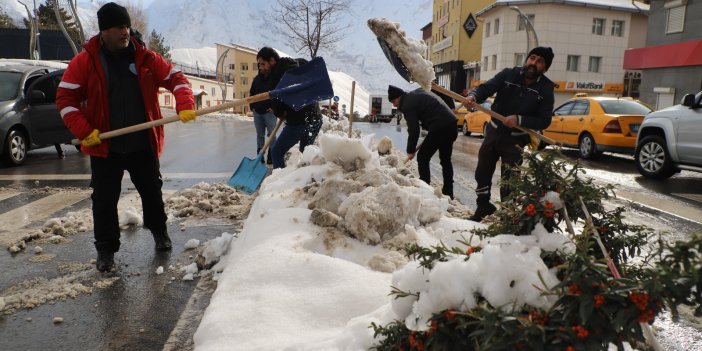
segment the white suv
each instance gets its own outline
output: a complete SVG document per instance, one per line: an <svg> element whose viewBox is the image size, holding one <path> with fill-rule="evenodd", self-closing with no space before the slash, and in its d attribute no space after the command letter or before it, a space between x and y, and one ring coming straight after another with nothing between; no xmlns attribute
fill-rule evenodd
<svg viewBox="0 0 702 351"><path fill-rule="evenodd" d="M681 104L650 113L645 118L638 131L635 158L636 165L640 173L646 177L660 180L668 178L681 170L689 170L702 172L702 90L695 95L689 93L683 97Z"/></svg>

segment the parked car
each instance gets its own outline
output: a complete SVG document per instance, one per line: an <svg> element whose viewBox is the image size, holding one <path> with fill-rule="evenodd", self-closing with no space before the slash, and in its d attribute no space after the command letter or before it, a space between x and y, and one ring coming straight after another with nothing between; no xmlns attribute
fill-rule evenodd
<svg viewBox="0 0 702 351"><path fill-rule="evenodd" d="M0 135L2 142L0 146L0 156L5 165L19 165L25 162L28 150L59 144L70 143L73 137L64 124L55 104L56 89L61 79L64 69L57 69L58 64L50 64L42 65L42 61L16 60L0 60Z"/></svg>
<svg viewBox="0 0 702 351"><path fill-rule="evenodd" d="M551 124L547 129L543 130L543 134L566 147L579 149L580 157L587 159L594 158L604 151L633 154L636 146L636 137L641 123L646 115L652 112L651 108L639 101L628 98L594 97L580 95L565 102L554 110Z"/></svg>
<svg viewBox="0 0 702 351"><path fill-rule="evenodd" d="M457 120L457 127L464 135L469 136L473 133L479 133L484 136L486 132L487 126L491 122L491 117L487 113L474 109L469 110L464 107L460 107L456 112ZM480 105L489 110L492 104L492 99L488 99Z"/></svg>
<svg viewBox="0 0 702 351"><path fill-rule="evenodd" d="M689 170L702 172L702 90L696 94L687 94L682 99L681 104L660 110L647 115L642 124L638 134L635 161L637 168L641 174L649 178L661 180L668 178L681 170Z"/></svg>

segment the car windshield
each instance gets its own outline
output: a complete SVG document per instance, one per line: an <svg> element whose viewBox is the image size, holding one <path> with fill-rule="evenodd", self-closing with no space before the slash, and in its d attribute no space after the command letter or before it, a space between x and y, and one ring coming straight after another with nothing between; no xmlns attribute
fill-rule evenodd
<svg viewBox="0 0 702 351"><path fill-rule="evenodd" d="M606 114L627 115L646 115L653 111L644 105L634 101L624 100L600 100L599 103Z"/></svg>
<svg viewBox="0 0 702 351"><path fill-rule="evenodd" d="M0 72L0 101L6 101L15 99L17 95L18 89L18 85L21 78L21 73L15 72Z"/></svg>

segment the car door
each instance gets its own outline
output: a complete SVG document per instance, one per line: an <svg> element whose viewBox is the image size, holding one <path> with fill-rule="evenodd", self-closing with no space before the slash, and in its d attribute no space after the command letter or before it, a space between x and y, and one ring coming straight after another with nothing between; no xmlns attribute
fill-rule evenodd
<svg viewBox="0 0 702 351"><path fill-rule="evenodd" d="M589 100L575 100L573 107L569 114L562 116L562 127L563 143L570 145L577 145L580 133L585 129L585 125L590 122L587 116L589 109Z"/></svg>
<svg viewBox="0 0 702 351"><path fill-rule="evenodd" d="M554 110L551 123L548 128L543 131L544 135L554 140L555 141L563 143L565 139L563 135L563 125L564 117L570 114L570 112L575 104L575 101L568 101L563 104Z"/></svg>
<svg viewBox="0 0 702 351"><path fill-rule="evenodd" d="M702 143L699 138L702 134L702 92L697 94L695 104L690 108L684 108L679 111L679 119L677 135L677 151L679 158L682 163L686 163L698 165L702 165Z"/></svg>
<svg viewBox="0 0 702 351"><path fill-rule="evenodd" d="M29 137L32 143L38 146L44 146L69 142L73 137L65 125L55 104L56 92L57 87L62 78L63 70L59 70L47 74L31 83L25 94L27 105L23 118L23 123L27 126L30 133ZM43 98L38 97L43 93Z"/></svg>

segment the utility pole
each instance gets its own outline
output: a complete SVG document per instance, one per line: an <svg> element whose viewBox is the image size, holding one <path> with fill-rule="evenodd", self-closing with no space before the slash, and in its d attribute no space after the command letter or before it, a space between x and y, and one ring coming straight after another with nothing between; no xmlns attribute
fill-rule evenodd
<svg viewBox="0 0 702 351"><path fill-rule="evenodd" d="M220 73L217 77L217 80L220 86L222 93L222 99L223 103L226 102L227 86L229 79L229 75L227 74L225 75L224 67L224 63L230 49L228 47L218 58L217 66L220 67ZM221 81L220 79L221 76Z"/></svg>

